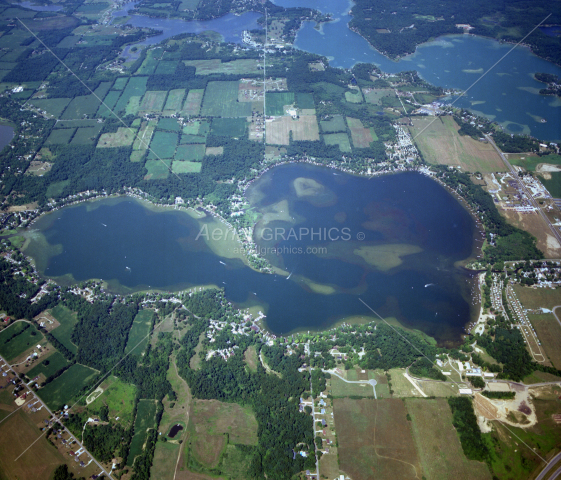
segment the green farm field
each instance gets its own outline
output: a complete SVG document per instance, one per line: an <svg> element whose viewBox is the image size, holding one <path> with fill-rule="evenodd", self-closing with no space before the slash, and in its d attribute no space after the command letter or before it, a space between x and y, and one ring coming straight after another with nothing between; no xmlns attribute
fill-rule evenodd
<svg viewBox="0 0 561 480"><path fill-rule="evenodd" d="M95 370L80 364L74 364L60 376L39 390L38 394L50 409L56 409L70 402L74 396L78 394L82 388L89 384L99 373Z"/></svg>
<svg viewBox="0 0 561 480"><path fill-rule="evenodd" d="M347 383L342 380L336 376L332 374L331 380L331 384L332 396L335 398L339 398L355 396L362 397L374 397L373 389L371 385L365 384L357 384Z"/></svg>
<svg viewBox="0 0 561 480"><path fill-rule="evenodd" d="M213 135L236 137L243 137L247 135L248 124L245 118L213 118L211 126L211 131Z"/></svg>
<svg viewBox="0 0 561 480"><path fill-rule="evenodd" d="M426 161L431 164L441 164L461 167L463 171L472 172L478 171L483 173L507 171L504 163L491 145L475 140L468 136L462 136L458 134L459 127L452 117L440 117L436 119L429 117L418 117L413 119L414 126L409 128L412 136L416 138L415 142L422 153Z"/></svg>
<svg viewBox="0 0 561 480"><path fill-rule="evenodd" d="M181 145L177 147L177 150L175 155L175 159L179 161L198 161L202 160L205 154L205 144L189 144L187 145Z"/></svg>
<svg viewBox="0 0 561 480"><path fill-rule="evenodd" d="M78 144L80 145L93 144L99 135L103 127L104 126L100 124L97 126L78 128L72 138L71 143L73 145Z"/></svg>
<svg viewBox="0 0 561 480"><path fill-rule="evenodd" d="M238 81L216 81L214 82L209 82L205 91L201 111L201 115L215 117L246 117L251 115L252 108L250 102L238 102Z"/></svg>
<svg viewBox="0 0 561 480"><path fill-rule="evenodd" d="M156 131L150 144L150 150L148 158L153 159L161 158L162 159L170 159L174 157L176 146L178 142L178 134L174 132L170 132Z"/></svg>
<svg viewBox="0 0 561 480"><path fill-rule="evenodd" d="M32 325L25 322L18 322L3 330L0 334L0 354L8 361L12 361L26 351L32 348L44 340L44 336Z"/></svg>
<svg viewBox="0 0 561 480"><path fill-rule="evenodd" d="M61 369L67 366L68 362L60 352L56 351L54 353L45 358L41 357L40 362L26 373L26 374L31 380L41 374L46 378L53 375Z"/></svg>
<svg viewBox="0 0 561 480"><path fill-rule="evenodd" d="M189 91L181 112L186 115L192 115L190 116L198 115L200 110L205 90L201 89L194 89Z"/></svg>
<svg viewBox="0 0 561 480"><path fill-rule="evenodd" d="M181 111L181 108L183 103L183 99L185 96L185 89L173 89L175 90L170 90L164 107L164 114L169 114Z"/></svg>
<svg viewBox="0 0 561 480"><path fill-rule="evenodd" d="M54 98L50 99L33 99L29 102L36 107L47 112L50 115L58 119L71 100L70 98Z"/></svg>
<svg viewBox="0 0 561 480"><path fill-rule="evenodd" d="M371 132L369 128L365 128L360 120L348 117L347 116L347 121L351 134L353 146L357 148L367 148L374 139Z"/></svg>
<svg viewBox="0 0 561 480"><path fill-rule="evenodd" d="M160 130L167 130L171 131L178 132L181 130L181 126L175 118L162 118L158 121L157 128Z"/></svg>
<svg viewBox="0 0 561 480"><path fill-rule="evenodd" d="M184 60L183 63L187 66L196 67L196 75L225 74L238 74L259 73L259 61L255 59L238 59L222 63L220 59L209 59L207 60Z"/></svg>
<svg viewBox="0 0 561 480"><path fill-rule="evenodd" d="M411 424L408 420L404 402L399 399L362 399L358 400L345 398L346 399L334 399L334 416L338 445L339 467L355 480L380 479L410 479L422 477L420 461L413 438Z"/></svg>
<svg viewBox="0 0 561 480"><path fill-rule="evenodd" d="M526 154L505 154L512 165L520 166L524 168L528 171L534 172L539 164L561 165L561 155L552 154L543 156L539 156L535 154Z"/></svg>
<svg viewBox="0 0 561 480"><path fill-rule="evenodd" d="M145 350L148 343L150 330L154 313L152 310L144 309L139 311L134 320L130 330L125 350L126 354L131 353L140 357Z"/></svg>
<svg viewBox="0 0 561 480"><path fill-rule="evenodd" d="M486 465L480 462L468 460L464 455L457 431L452 424L452 413L446 399L405 399L405 405L412 419L412 430L424 473L427 478L477 480L491 480L491 475Z"/></svg>
<svg viewBox="0 0 561 480"><path fill-rule="evenodd" d="M73 98L65 110L62 116L62 119L79 119L84 118L84 115L94 115L102 103L97 98L104 98L108 92L111 86L111 82L103 82L94 91L95 95L92 94Z"/></svg>
<svg viewBox="0 0 561 480"><path fill-rule="evenodd" d="M136 129L127 127L118 127L117 132L113 133L105 133L101 135L97 144L97 148L110 148L117 147L128 146L132 145L136 135Z"/></svg>
<svg viewBox="0 0 561 480"><path fill-rule="evenodd" d="M156 179L163 179L168 177L169 173L169 168L173 159L164 159L160 160L146 160L145 167L148 173L144 176L145 180Z"/></svg>
<svg viewBox="0 0 561 480"><path fill-rule="evenodd" d="M72 343L71 338L74 328L78 321L75 314L66 307L60 304L51 310L51 315L61 324L50 333L69 350L73 353L77 353L77 347Z"/></svg>
<svg viewBox="0 0 561 480"><path fill-rule="evenodd" d="M347 133L334 133L332 134L327 134L323 135L323 140L326 145L338 145L341 152L351 152L351 148L349 139Z"/></svg>
<svg viewBox="0 0 561 480"><path fill-rule="evenodd" d="M128 104L129 100L132 96L137 96L141 97L145 94L148 77L131 77L128 82L114 108L115 112L124 112Z"/></svg>
<svg viewBox="0 0 561 480"><path fill-rule="evenodd" d="M117 102L121 95L121 91L110 90L105 97L102 104L98 107L97 116L101 116L106 117L112 116L111 110L114 108Z"/></svg>
<svg viewBox="0 0 561 480"><path fill-rule="evenodd" d="M266 92L266 101L265 105L266 111L266 115L271 116L281 116L285 114L284 110L284 106L291 105L295 103L295 96L293 92Z"/></svg>
<svg viewBox="0 0 561 480"><path fill-rule="evenodd" d="M131 466L134 462L135 457L142 453L149 429L155 428L156 404L155 400L139 400L134 426L134 435L130 445L129 454L127 460L127 465Z"/></svg>
<svg viewBox="0 0 561 480"><path fill-rule="evenodd" d="M172 164L172 172L177 174L192 173L200 173L202 166L202 162L186 161L174 161Z"/></svg>
<svg viewBox="0 0 561 480"><path fill-rule="evenodd" d="M337 115L339 116L335 116L328 120L322 120L320 123L322 132L326 133L345 132L347 131L347 127L343 116Z"/></svg>
<svg viewBox="0 0 561 480"><path fill-rule="evenodd" d="M66 129L58 129L52 130L47 139L45 143L46 145L61 144L68 144L71 140L75 133L77 129L75 128L70 128Z"/></svg>
<svg viewBox="0 0 561 480"><path fill-rule="evenodd" d="M146 112L161 112L165 103L167 95L167 91L147 91L143 98L140 104L139 111Z"/></svg>
<svg viewBox="0 0 561 480"><path fill-rule="evenodd" d="M101 386L104 390L103 393L88 405L88 410L97 414L103 405L107 405L110 418L119 418L119 422L123 422L129 424L132 422L132 417L134 406L134 401L136 393L136 386L123 382L116 377L112 376L103 382Z"/></svg>

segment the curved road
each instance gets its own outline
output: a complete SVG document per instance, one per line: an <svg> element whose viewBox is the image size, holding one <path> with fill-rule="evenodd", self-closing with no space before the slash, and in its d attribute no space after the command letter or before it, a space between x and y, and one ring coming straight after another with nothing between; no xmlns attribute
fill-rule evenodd
<svg viewBox="0 0 561 480"><path fill-rule="evenodd" d="M555 312L555 311L557 308L561 308L561 305L557 305L559 306L555 306L552 308L552 312L561 327L561 321L560 319Z"/></svg>
<svg viewBox="0 0 561 480"><path fill-rule="evenodd" d="M347 383L368 384L369 384L373 387L373 391L375 399L377 399L376 391L374 386L378 383L374 380L366 380L350 381L345 379L341 376L333 371L327 370L321 370L325 373L328 373L336 376L342 380Z"/></svg>
<svg viewBox="0 0 561 480"><path fill-rule="evenodd" d="M536 480L542 480L561 458L561 452L551 459L551 460L536 478ZM561 472L561 467L560 465L550 478L550 480L552 480L558 477Z"/></svg>

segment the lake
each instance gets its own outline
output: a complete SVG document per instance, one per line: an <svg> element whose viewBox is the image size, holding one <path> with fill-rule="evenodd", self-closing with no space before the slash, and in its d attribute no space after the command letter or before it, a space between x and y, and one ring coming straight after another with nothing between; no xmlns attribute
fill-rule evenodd
<svg viewBox="0 0 561 480"><path fill-rule="evenodd" d="M14 136L14 128L10 126L6 125L0 125L0 151L6 146L10 143Z"/></svg>
<svg viewBox="0 0 561 480"><path fill-rule="evenodd" d="M256 229L258 246L283 274L258 274L233 255L217 256L212 240L200 235L205 224L211 234L218 222L208 216L198 220L181 211L155 208L128 198L105 199L65 208L40 218L25 234L31 240L25 254L33 257L41 274L66 285L89 279L104 279L112 292L125 293L146 289L179 290L201 285L214 285L224 288L227 298L241 308L257 306L267 315L266 326L277 335L299 330L323 330L348 317L369 315L360 298L385 317L393 317L407 327L421 329L445 345L458 341L465 325L477 309L471 302L472 274L456 266L457 262L474 254L474 239L478 232L472 217L441 185L418 173L404 173L366 179L303 164L293 164L274 168L251 185L246 194L261 217Z"/></svg>
<svg viewBox="0 0 561 480"><path fill-rule="evenodd" d="M353 4L347 0L275 0L276 4L285 7L310 7L334 15L334 21L322 25L320 32L314 28L315 22L306 22L297 35L295 45L299 49L326 56L334 67L350 68L358 62L375 64L388 74L417 69L422 78L435 85L447 88L465 90L512 48L510 44L501 44L495 40L463 34L444 36L418 47L416 52L397 61L393 61L378 52L363 38L349 29L347 24L352 18L348 13ZM533 79L533 74L537 72L551 73L561 76L561 68L532 54L528 48L518 46L483 79L468 92L467 97L456 101L455 106L467 108L478 114L483 115L499 123L511 133L526 133L548 141L559 141L561 137L561 99L538 94L545 85Z"/></svg>

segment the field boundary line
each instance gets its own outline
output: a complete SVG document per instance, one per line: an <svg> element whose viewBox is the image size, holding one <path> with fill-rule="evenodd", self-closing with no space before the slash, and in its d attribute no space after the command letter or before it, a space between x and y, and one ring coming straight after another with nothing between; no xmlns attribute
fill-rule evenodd
<svg viewBox="0 0 561 480"><path fill-rule="evenodd" d="M44 43L19 17L15 17L31 34L34 38L40 42L42 46L54 56L58 62L66 68L70 73L73 76L104 106L108 109L111 114L134 135L135 139L138 139L146 148L148 150L155 155L158 160L165 165L168 170L180 180L182 178L172 171L171 165L168 167L165 163L149 146L137 133L122 120L112 109L108 107L106 103L81 79Z"/></svg>
<svg viewBox="0 0 561 480"><path fill-rule="evenodd" d="M416 350L434 366L436 362L431 361L420 349L415 346L403 335L393 326L390 324L381 316L375 311L365 302L359 297L359 301L362 303L372 312L378 317L396 333L408 343L412 347ZM507 427L506 423L499 419L495 420L499 422L522 443L534 454L540 458L543 462L547 464L548 462L509 428ZM452 383L459 387L459 383L451 379ZM486 409L487 413L490 411Z"/></svg>
<svg viewBox="0 0 561 480"><path fill-rule="evenodd" d="M459 96L451 103L446 106L452 106L460 99L491 71L495 67L507 56L517 47L529 36L545 22L553 13L550 13L537 25L525 36L518 42L486 71L477 79ZM434 116L436 117L416 135L411 139L414 140L426 130L435 121L438 116Z"/></svg>

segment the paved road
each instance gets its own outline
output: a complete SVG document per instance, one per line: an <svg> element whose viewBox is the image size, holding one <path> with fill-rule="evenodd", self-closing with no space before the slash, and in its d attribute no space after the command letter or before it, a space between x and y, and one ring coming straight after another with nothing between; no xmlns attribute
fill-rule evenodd
<svg viewBox="0 0 561 480"><path fill-rule="evenodd" d="M343 378L343 377L336 373L332 371L328 370L321 370L325 373L328 373L336 376L342 380L347 383L368 384L369 384L373 387L373 391L375 399L377 399L376 391L374 386L378 383L374 380L366 380L350 381Z"/></svg>
<svg viewBox="0 0 561 480"><path fill-rule="evenodd" d="M526 194L533 206L537 208L538 213L540 214L542 218L549 227L555 237L561 246L561 234L551 223L545 214L540 208L538 202L534 198L524 183L520 181L517 173L510 163L506 157L497 146L490 135L484 135L487 139L495 149L507 167L514 178L519 184L521 188Z"/></svg>
<svg viewBox="0 0 561 480"><path fill-rule="evenodd" d="M550 460L550 461L536 478L536 480L542 480L547 474L550 470L552 468L553 468L558 461L561 460L561 452L554 457ZM551 475L550 480L552 480L558 476L561 472L561 466L559 466L552 476Z"/></svg>
<svg viewBox="0 0 561 480"><path fill-rule="evenodd" d="M22 385L26 388L28 392L28 396L25 403L28 405L32 398L35 401L39 401L41 405L49 414L51 419L55 421L55 422L60 420L60 417L56 417L43 401L39 397L34 391L30 389L17 373L12 368L12 372L22 381ZM60 422L59 422L63 427L65 431L69 434L70 438L76 442L79 447L83 449L83 453L86 453L100 469L103 474L105 474L108 478L112 478L110 474L93 456L73 434ZM32 444L27 447L27 450L24 450L16 460L17 461L33 444ZM9 365L9 364L4 358L0 356L0 360L5 363ZM37 438L40 438L44 435L42 433L41 436Z"/></svg>

